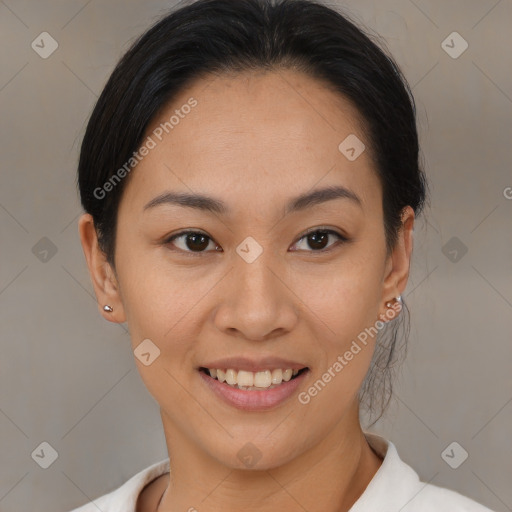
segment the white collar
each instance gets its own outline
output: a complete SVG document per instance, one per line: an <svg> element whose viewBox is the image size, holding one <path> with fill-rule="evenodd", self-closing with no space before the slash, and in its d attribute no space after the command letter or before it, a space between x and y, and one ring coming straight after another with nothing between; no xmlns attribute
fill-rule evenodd
<svg viewBox="0 0 512 512"><path fill-rule="evenodd" d="M433 510L437 512L452 512L456 510L463 510L467 512L493 512L473 500L454 491L420 481L418 474L408 465L400 459L396 448L393 443L374 433L364 432L365 437L370 445L383 460L379 468L361 495L348 512L425 512ZM71 512L97 512L98 508L104 512L134 512L137 500L143 488L153 480L170 471L170 460L166 458L144 469L132 477L117 489L97 499L92 503L76 509Z"/></svg>

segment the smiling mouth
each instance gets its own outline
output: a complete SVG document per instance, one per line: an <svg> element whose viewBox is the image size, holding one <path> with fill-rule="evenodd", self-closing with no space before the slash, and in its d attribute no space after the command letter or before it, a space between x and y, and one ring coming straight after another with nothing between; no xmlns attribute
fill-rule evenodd
<svg viewBox="0 0 512 512"><path fill-rule="evenodd" d="M299 370L287 369L278 369L255 372L246 371L242 370L238 371L232 368L226 369L215 369L200 367L199 371L204 373L210 377L233 388L250 391L257 390L261 391L278 387L282 384L296 378L305 372L309 370L308 366Z"/></svg>

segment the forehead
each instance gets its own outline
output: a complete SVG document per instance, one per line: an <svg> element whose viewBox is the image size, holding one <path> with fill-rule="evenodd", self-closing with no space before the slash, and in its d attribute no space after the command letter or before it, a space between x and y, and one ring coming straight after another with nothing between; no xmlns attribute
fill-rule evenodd
<svg viewBox="0 0 512 512"><path fill-rule="evenodd" d="M128 193L142 196L141 201L162 192L163 187L183 191L207 192L219 196L225 195L226 191L237 192L242 196L249 194L253 199L262 193L275 198L296 195L318 184L324 186L340 184L355 191L367 205L380 200L380 189L370 156L366 150L354 161L348 160L338 147L346 138L355 136L368 147L363 124L354 106L342 96L315 79L296 71L280 70L204 76L187 87L159 112L146 131L146 137L151 137L155 145L136 167L130 180L135 184Z"/></svg>

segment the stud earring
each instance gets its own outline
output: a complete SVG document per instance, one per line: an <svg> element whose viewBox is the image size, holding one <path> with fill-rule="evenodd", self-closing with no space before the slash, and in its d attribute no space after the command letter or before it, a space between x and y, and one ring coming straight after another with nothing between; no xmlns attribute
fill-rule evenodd
<svg viewBox="0 0 512 512"><path fill-rule="evenodd" d="M397 296L399 297L395 297L395 300L401 303L402 301L401 295ZM386 301L386 307L390 308L392 307L392 303L388 301L387 303Z"/></svg>
<svg viewBox="0 0 512 512"><path fill-rule="evenodd" d="M113 308L109 305L105 305L103 308L104 311L107 312L113 312Z"/></svg>

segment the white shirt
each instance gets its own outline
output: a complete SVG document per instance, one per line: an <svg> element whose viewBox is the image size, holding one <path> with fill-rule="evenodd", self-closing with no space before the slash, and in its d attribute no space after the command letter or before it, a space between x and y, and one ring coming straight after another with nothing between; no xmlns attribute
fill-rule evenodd
<svg viewBox="0 0 512 512"><path fill-rule="evenodd" d="M393 443L375 434L365 432L364 434L369 444L384 460L363 493L348 512L492 512L490 509L455 491L420 481L418 474L408 465L401 460ZM153 480L170 471L169 457L150 466L136 474L117 489L70 512L135 512L138 497L144 487Z"/></svg>

